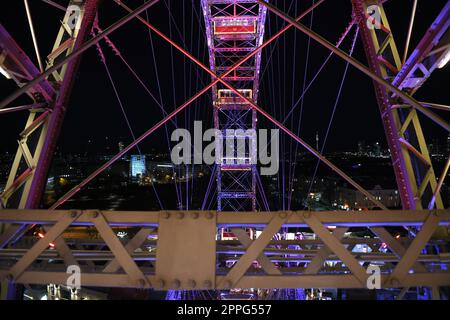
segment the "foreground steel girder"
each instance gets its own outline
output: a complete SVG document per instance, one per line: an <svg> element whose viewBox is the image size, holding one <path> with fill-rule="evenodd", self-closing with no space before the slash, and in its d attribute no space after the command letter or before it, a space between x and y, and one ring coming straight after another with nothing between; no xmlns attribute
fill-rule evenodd
<svg viewBox="0 0 450 320"><path fill-rule="evenodd" d="M43 239L31 241L27 248L23 242L20 250L13 247L0 251L0 278L19 283L42 284L52 283L65 285L69 275L65 271L67 264L46 262L45 272L40 265L42 261L58 261L62 260L54 250L48 250L48 244L71 228L77 226L90 226L96 228L100 238L95 240L95 247L86 238L87 246L80 249L70 242L71 250L82 270L81 287L122 287L188 290L240 288L366 288L367 272L365 267L371 263L380 265L382 270L382 288L399 288L413 286L450 286L450 273L441 271L434 267L435 263L450 265L450 258L447 254L429 255L420 253L426 246L435 245L437 240L429 240L438 225L450 225L450 210L416 211L412 210L360 212L316 212L304 211L254 212L176 211L146 212L76 211L17 210L5 209L0 212L0 223L36 223L47 226L49 231ZM388 253L377 250L383 240L362 238L356 239L344 235L342 240L327 230L330 225L344 228L361 227L417 226L423 229L409 245L403 258L397 258L388 244ZM309 228L319 236L314 242L315 249L284 250L272 240L274 234L287 227ZM236 231L243 246L231 241L215 241L216 228L231 227L242 230L249 227L262 228L264 232L256 239L247 239L248 235L244 232ZM132 226L141 230L127 243L119 240L112 228ZM329 251L324 260L338 262L334 267L324 267L323 262L312 270L307 268L317 255L323 255L323 247ZM237 262L231 269L217 267L215 261L227 258L227 249ZM351 253L352 244L370 243L374 249L372 253ZM152 245L157 252L147 250L146 240L150 232L157 241ZM426 268L420 272L411 271L413 264L420 260ZM262 261L260 270L251 266L254 260ZM286 245L298 243L302 244L302 240L284 241ZM297 261L297 267L286 266L287 261ZM113 248L105 251L102 247Z"/></svg>

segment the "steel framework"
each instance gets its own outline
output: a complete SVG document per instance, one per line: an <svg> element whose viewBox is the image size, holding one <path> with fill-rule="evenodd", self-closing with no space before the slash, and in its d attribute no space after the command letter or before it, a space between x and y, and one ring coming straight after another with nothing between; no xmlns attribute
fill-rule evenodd
<svg viewBox="0 0 450 320"><path fill-rule="evenodd" d="M216 139L216 149L219 153L216 162L218 166L217 175L217 211L243 211L256 210L256 155L257 141L256 135L248 132L256 132L257 113L250 106L222 84L212 86L214 113L214 128L222 133L223 140ZM219 76L223 75L250 52L252 52L263 43L265 21L267 9L253 0L222 1L218 0L202 0L201 5L203 10L209 54L210 69ZM253 101L257 102L258 97L261 56L260 50L255 55L223 78ZM239 141L235 147L235 140Z"/></svg>
<svg viewBox="0 0 450 320"><path fill-rule="evenodd" d="M40 240L23 238L14 247L0 250L0 277L19 283L46 284L66 284L68 276L66 263L55 251L49 249L49 244L59 237L64 239L81 268L82 284L86 286L153 288L158 290L179 289L183 290L245 288L366 288L368 278L371 274L367 267L377 264L381 270L381 288L400 288L418 286L450 286L450 274L446 269L450 263L449 253L440 253L439 249L449 245L448 240L432 239L433 234L438 227L450 225L450 210L418 210L359 212L316 212L304 211L270 212L163 211L159 212L144 212L12 210L7 208L0 213L0 221L4 223L39 224L48 226L48 233ZM404 238L387 241L377 237L357 237L349 235L349 228L391 227L410 226L419 227L420 231L414 239ZM273 240L275 234L283 227L310 228L316 235L316 239ZM70 227L95 227L98 233L96 239L70 239L63 235ZM124 226L135 227L139 229L127 243L118 239L113 228ZM216 229L230 227L238 237L238 241L215 241ZM250 227L263 228L262 234L255 240L250 239L244 229ZM367 253L353 252L354 246L363 244L371 248ZM402 255L395 254L398 245L409 247ZM285 261L296 262L296 267L283 268ZM225 267L225 261L237 261L231 269ZM338 227L332 232L328 228L332 226Z"/></svg>
<svg viewBox="0 0 450 320"><path fill-rule="evenodd" d="M0 237L0 279L15 283L66 284L66 267L78 263L82 268L83 286L114 286L188 290L242 288L367 288L367 266L376 264L382 269L382 288L403 288L401 295L411 286L431 286L436 299L439 295L438 286L450 286L448 242L449 209L444 211L440 191L450 160L438 181L435 175L420 124L418 111L449 131L449 124L429 109L433 104L420 104L412 96L449 53L450 1L444 8L411 56L402 65L383 5L383 0L352 0L354 21L359 25L369 64L368 68L297 21L324 1L319 1L297 19L291 18L265 0L202 0L210 58L210 68L206 66L139 15L157 1L148 1L134 11L118 0L114 1L130 14L87 41L98 6L98 0L71 0L69 5L81 8L75 28L71 29L68 23L73 15L73 7L67 11L45 71L41 73L0 24L0 66L21 88L0 103L0 114L28 109L30 113L5 190L1 195L0 223L13 224ZM291 27L297 28L373 79L393 162L404 211L348 212L288 212L256 213L255 166L250 153L240 160L236 154L220 158L217 172L218 212L149 212L52 211L14 210L10 208L33 209L38 207L81 54L109 34L135 17L211 75L212 82L154 126L56 202L51 209L55 209L136 145L206 92L212 88L215 126L227 138L227 129L255 129L257 111L312 153L381 208L387 208L322 155L257 105L261 50ZM283 227L310 228L318 238L314 240L276 241L272 238ZM287 21L288 25L263 44L264 25L267 9ZM102 239L69 239L69 227L94 226ZM31 224L41 224L47 229L46 237L36 242L19 232ZM414 227L419 230L414 239L395 239L387 229L395 226ZM118 226L137 226L139 230L127 244L122 243L112 230ZM230 228L239 241L215 241L216 228ZM24 92L33 99L32 105L4 108ZM365 228L370 238L353 238L347 233L352 227ZM250 239L244 228L265 228L257 239ZM366 254L354 253L352 247L362 243L372 248ZM374 20L367 9L376 6L382 20ZM256 150L256 138L246 136L248 150ZM284 266L286 261L297 263L295 268ZM51 242L57 243L56 251L48 248ZM159 241L147 240L152 233ZM329 226L338 226L331 234ZM231 269L226 267L227 261L233 263ZM377 27L369 28L369 21ZM238 213L225 211L251 211Z"/></svg>

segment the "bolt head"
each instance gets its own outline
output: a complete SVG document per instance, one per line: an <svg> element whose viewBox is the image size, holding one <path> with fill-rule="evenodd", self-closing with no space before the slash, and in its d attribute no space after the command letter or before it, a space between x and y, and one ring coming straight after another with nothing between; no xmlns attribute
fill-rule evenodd
<svg viewBox="0 0 450 320"><path fill-rule="evenodd" d="M196 281L192 279L188 280L188 283L189 287L195 288L196 286Z"/></svg>
<svg viewBox="0 0 450 320"><path fill-rule="evenodd" d="M170 217L170 213L168 212L164 212L163 211L162 216L164 219L169 219Z"/></svg>
<svg viewBox="0 0 450 320"><path fill-rule="evenodd" d="M175 288L179 288L181 285L181 284L180 280L176 279L173 281L173 285Z"/></svg>
<svg viewBox="0 0 450 320"><path fill-rule="evenodd" d="M191 217L194 219L198 219L199 217L199 213L197 212L193 212L192 214L191 212Z"/></svg>
<svg viewBox="0 0 450 320"><path fill-rule="evenodd" d="M211 212L207 212L206 214L206 218L208 219L212 219L214 216L215 215Z"/></svg>
<svg viewBox="0 0 450 320"><path fill-rule="evenodd" d="M204 283L204 287L210 289L208 288L212 288L212 281L208 280L205 280Z"/></svg>
<svg viewBox="0 0 450 320"><path fill-rule="evenodd" d="M158 279L156 282L157 287L162 288L164 288L165 285L165 281L162 279Z"/></svg>
<svg viewBox="0 0 450 320"><path fill-rule="evenodd" d="M311 217L311 213L308 211L303 213L303 217L307 219Z"/></svg>
<svg viewBox="0 0 450 320"><path fill-rule="evenodd" d="M183 212L178 212L177 215L178 220L179 219L183 219L185 215Z"/></svg>
<svg viewBox="0 0 450 320"><path fill-rule="evenodd" d="M285 212L281 212L280 214L279 212L279 217L283 219L287 217L287 214Z"/></svg>

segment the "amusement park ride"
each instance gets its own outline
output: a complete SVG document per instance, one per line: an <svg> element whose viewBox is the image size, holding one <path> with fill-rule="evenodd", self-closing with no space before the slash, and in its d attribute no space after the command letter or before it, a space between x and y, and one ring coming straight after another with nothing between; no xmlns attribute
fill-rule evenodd
<svg viewBox="0 0 450 320"><path fill-rule="evenodd" d="M29 117L19 137L17 151L6 186L0 196L0 276L3 298L13 297L16 284L66 284L68 266L80 266L82 287L110 287L153 288L157 290L233 290L263 288L276 290L302 288L366 289L371 265L381 269L381 289L393 289L399 299L411 288L426 287L434 299L444 298L442 287L450 286L449 226L450 211L444 207L440 192L450 165L449 157L442 173L434 171L421 125L422 119L431 120L449 133L450 125L434 112L433 107L449 111L449 106L419 103L413 96L436 69L443 67L450 57L450 0L444 7L409 57L399 53L383 6L386 0L352 0L353 14L347 33L352 27L359 30L368 62L367 67L300 22L316 8L327 4L325 0L316 1L296 19L291 17L266 0L199 0L203 14L209 53L209 67L205 65L140 15L160 1L149 0L136 9L130 9L124 1L114 0L128 14L107 28L92 34L101 0L70 0L52 51L47 57L46 65L36 66L0 24L0 66L2 74L16 83L19 89L0 102L0 115L28 109ZM227 129L256 129L257 116L264 117L311 153L369 199L381 210L357 212L271 211L257 206L257 166L249 160L256 155L248 153L243 159L236 156L220 158L217 167L217 211L179 211L137 212L62 210L56 209L134 147L204 94L212 91L214 127L227 134ZM48 210L39 210L58 136L61 129L82 53L134 18L211 75L212 82L173 111L54 203ZM390 152L403 210L390 210L334 164L258 105L261 56L263 49L289 29L302 32L372 79ZM274 237L282 228L309 228L315 239L281 239ZM265 42L265 23L267 14L275 14L288 24ZM95 227L101 239L68 237L71 227ZM126 244L118 238L113 227L140 227L139 231ZM27 230L34 225L41 225L46 235L35 240L27 237ZM405 227L410 235L398 239L389 231L391 227ZM370 237L349 236L349 228L365 228ZM13 106L14 100L27 94L32 102L25 106ZM369 246L371 252L354 254L350 249L361 244ZM245 140L246 146L256 145L256 137ZM227 231L227 237L217 237L218 230ZM157 240L148 237L157 234ZM145 251L138 248L154 248Z"/></svg>

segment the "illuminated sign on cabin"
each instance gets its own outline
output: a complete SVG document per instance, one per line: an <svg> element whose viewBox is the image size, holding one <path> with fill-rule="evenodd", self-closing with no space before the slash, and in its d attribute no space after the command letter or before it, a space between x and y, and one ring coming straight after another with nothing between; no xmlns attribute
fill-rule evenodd
<svg viewBox="0 0 450 320"><path fill-rule="evenodd" d="M240 17L221 17L214 20L214 34L219 35L247 34L251 34L256 33L256 21L255 19Z"/></svg>
<svg viewBox="0 0 450 320"><path fill-rule="evenodd" d="M223 105L224 104L247 104L249 103L237 95L234 91L227 89L220 89L222 90L218 90L218 103ZM238 89L239 92L245 97L250 100L252 99L252 95L253 91L252 89Z"/></svg>

